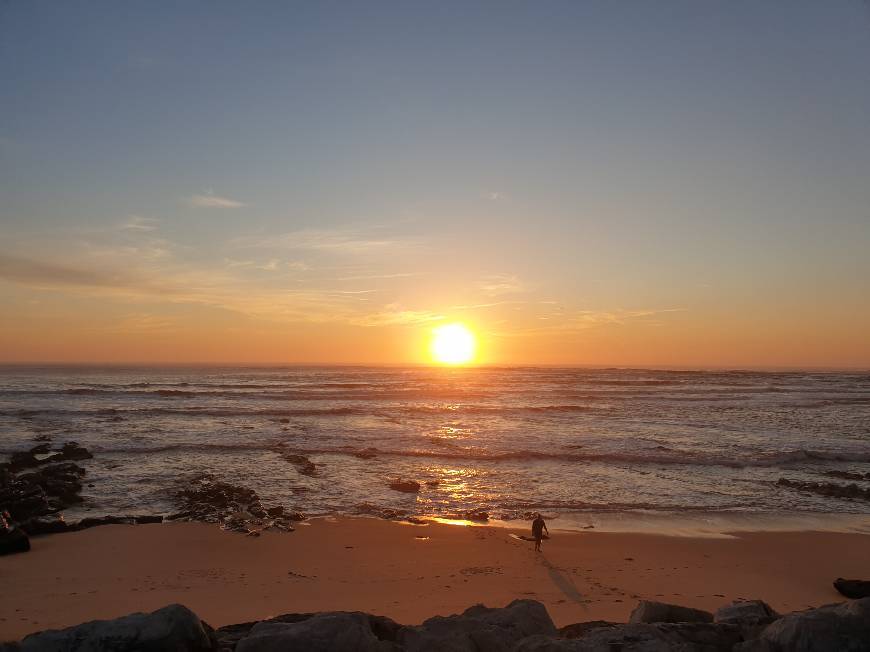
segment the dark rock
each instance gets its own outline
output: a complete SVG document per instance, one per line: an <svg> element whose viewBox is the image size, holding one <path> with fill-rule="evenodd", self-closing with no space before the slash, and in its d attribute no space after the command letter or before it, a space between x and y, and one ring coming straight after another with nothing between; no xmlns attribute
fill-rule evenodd
<svg viewBox="0 0 870 652"><path fill-rule="evenodd" d="M296 467L298 472L303 475L310 476L316 475L316 466L310 459L303 455L288 453L282 453L282 457L287 461L291 463Z"/></svg>
<svg viewBox="0 0 870 652"><path fill-rule="evenodd" d="M870 581L862 580L849 580L842 578L838 578L833 584L835 588L839 593L848 598L853 599L870 598Z"/></svg>
<svg viewBox="0 0 870 652"><path fill-rule="evenodd" d="M30 451L25 452L16 452L11 455L9 464L12 471L17 471L38 466L42 462Z"/></svg>
<svg viewBox="0 0 870 652"><path fill-rule="evenodd" d="M472 510L464 513L463 517L465 520L477 522L487 522L489 518L489 514L484 510Z"/></svg>
<svg viewBox="0 0 870 652"><path fill-rule="evenodd" d="M265 511L270 517L274 518L278 518L284 516L284 510L283 506L277 506L275 507L269 508Z"/></svg>
<svg viewBox="0 0 870 652"><path fill-rule="evenodd" d="M238 641L247 636L255 625L261 622L283 622L290 623L299 622L310 618L315 614L311 613L295 613L280 615L264 621L253 621L225 626L218 628L215 632L216 637L222 649L227 649L234 650Z"/></svg>
<svg viewBox="0 0 870 652"><path fill-rule="evenodd" d="M148 614L136 613L113 620L98 620L61 630L48 630L27 636L20 643L21 652L89 652L93 651L132 652L157 652L170 650L177 652L202 652L219 650L217 640L212 629L183 605L173 604Z"/></svg>
<svg viewBox="0 0 870 652"><path fill-rule="evenodd" d="M124 516L112 516L108 515L101 517L87 517L80 520L71 527L74 529L81 530L99 526L120 524L131 525L135 524L135 518Z"/></svg>
<svg viewBox="0 0 870 652"><path fill-rule="evenodd" d="M0 556L5 555L30 551L30 543L27 534L18 528L13 528L0 533Z"/></svg>
<svg viewBox="0 0 870 652"><path fill-rule="evenodd" d="M355 612L317 613L293 622L277 622L273 620L254 624L245 636L239 640L235 648L236 652L284 652L288 650L304 650L308 652L387 652L401 650L389 636L394 638L399 626L388 619Z"/></svg>
<svg viewBox="0 0 870 652"><path fill-rule="evenodd" d="M352 456L365 460L374 458L381 452L375 448L367 448L362 450L354 452Z"/></svg>
<svg viewBox="0 0 870 652"><path fill-rule="evenodd" d="M569 639L580 638L588 632L599 627L613 627L619 623L597 620L599 621L590 621L571 624L561 628L557 631L561 637Z"/></svg>
<svg viewBox="0 0 870 652"><path fill-rule="evenodd" d="M728 605L718 608L714 615L714 622L741 625L753 625L768 624L781 616L766 603L760 600L748 600L746 601L735 601Z"/></svg>
<svg viewBox="0 0 870 652"><path fill-rule="evenodd" d="M62 445L61 452L62 458L66 460L78 461L88 459L92 459L93 455L88 450L81 446L76 442L68 442Z"/></svg>
<svg viewBox="0 0 870 652"><path fill-rule="evenodd" d="M739 628L733 625L706 623L637 623L593 628L578 639L556 639L540 636L533 636L522 641L512 648L513 652L607 652L611 651L634 652L728 652L742 640Z"/></svg>
<svg viewBox="0 0 870 652"><path fill-rule="evenodd" d="M511 649L514 644L524 638L538 634L551 637L556 636L557 631L544 605L534 600L515 600L505 608L495 609L477 605L466 610L460 615L430 618L417 627L403 627L398 633L397 642L409 652L436 650L463 652L482 652Z"/></svg>
<svg viewBox="0 0 870 652"><path fill-rule="evenodd" d="M839 498L852 500L857 499L870 500L870 487L863 488L854 483L843 485L826 482L810 482L790 480L786 478L781 478L776 482L777 486L781 486L801 491L813 493L829 497Z"/></svg>
<svg viewBox="0 0 870 652"><path fill-rule="evenodd" d="M870 472L866 473L842 471L836 470L832 470L823 473L828 476L849 480L865 481L870 480Z"/></svg>
<svg viewBox="0 0 870 652"><path fill-rule="evenodd" d="M29 535L33 536L60 533L68 531L72 528L64 519L62 515L52 517L47 518L41 517L33 517L24 521L19 523L19 527Z"/></svg>
<svg viewBox="0 0 870 652"><path fill-rule="evenodd" d="M421 486L419 482L412 480L396 479L390 481L388 485L393 490L406 493L419 493Z"/></svg>
<svg viewBox="0 0 870 652"><path fill-rule="evenodd" d="M132 517L136 525L143 524L151 524L162 523L165 518L161 515L143 515Z"/></svg>
<svg viewBox="0 0 870 652"><path fill-rule="evenodd" d="M870 648L870 597L785 615L766 627L757 640L749 641L736 648L742 651L763 650L798 652L867 652Z"/></svg>
<svg viewBox="0 0 870 652"><path fill-rule="evenodd" d="M296 511L285 513L284 516L292 521L302 521L307 519L307 517L304 513Z"/></svg>
<svg viewBox="0 0 870 652"><path fill-rule="evenodd" d="M641 600L632 612L629 620L629 624L648 623L713 623L713 615L706 611L675 605L653 601Z"/></svg>
<svg viewBox="0 0 870 652"><path fill-rule="evenodd" d="M51 444L48 442L37 445L30 450L30 452L35 455L42 454L46 454L50 453L51 449Z"/></svg>

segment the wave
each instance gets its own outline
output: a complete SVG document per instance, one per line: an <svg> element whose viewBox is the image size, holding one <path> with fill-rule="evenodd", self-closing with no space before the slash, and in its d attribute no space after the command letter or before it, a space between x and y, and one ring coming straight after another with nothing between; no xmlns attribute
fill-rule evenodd
<svg viewBox="0 0 870 652"><path fill-rule="evenodd" d="M493 414L533 414L553 412L562 413L584 412L599 410L609 411L609 408L578 405L556 405L492 406L451 404L453 405L432 406L416 405L391 407L387 409L379 409L366 406L352 406L297 408L273 408L257 409L192 407L178 408L163 407L141 408L108 408L92 410L72 410L56 409L34 410L0 410L0 416L29 417L40 415L69 415L74 416L97 415L176 416L207 417L321 417L354 415L391 418L398 414L412 415Z"/></svg>
<svg viewBox="0 0 870 652"><path fill-rule="evenodd" d="M847 463L870 463L870 452L796 450L773 455L736 457L732 456L700 455L691 451L661 447L645 452L581 452L560 453L526 450L492 452L481 449L465 448L433 442L440 447L436 450L416 449L382 449L369 446L364 448L344 447L320 447L290 446L278 441L260 442L205 443L182 443L136 447L93 447L94 452L136 454L149 454L174 451L199 453L233 451L291 452L303 455L333 455L438 459L472 462L528 462L539 461L635 465L721 467L736 468L759 467L775 467L798 463L840 462Z"/></svg>

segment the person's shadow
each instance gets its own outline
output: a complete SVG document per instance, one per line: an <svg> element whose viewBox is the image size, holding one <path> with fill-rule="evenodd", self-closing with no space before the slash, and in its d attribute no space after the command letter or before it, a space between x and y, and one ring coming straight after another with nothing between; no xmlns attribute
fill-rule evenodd
<svg viewBox="0 0 870 652"><path fill-rule="evenodd" d="M574 584L572 579L565 573L556 567L552 565L542 553L540 556L541 563L547 569L549 577L555 586L562 592L565 597L578 604L585 606L590 600L585 599Z"/></svg>

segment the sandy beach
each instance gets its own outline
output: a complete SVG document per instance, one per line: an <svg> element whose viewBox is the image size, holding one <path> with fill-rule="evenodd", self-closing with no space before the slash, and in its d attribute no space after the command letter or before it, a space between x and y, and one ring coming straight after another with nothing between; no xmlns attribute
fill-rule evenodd
<svg viewBox="0 0 870 652"><path fill-rule="evenodd" d="M6 589L0 596L0 639L16 639L30 632L157 608L173 602L184 603L214 627L291 612L358 610L384 615L406 624L416 624L433 615L456 613L475 603L501 607L516 598L533 598L544 603L558 626L596 619L624 621L639 599L653 599L711 610L736 598L763 598L781 613L843 600L830 584L837 577L870 577L870 535L826 532L743 532L730 537L698 538L649 534L555 531L538 556L530 543L509 536L520 531L490 526L466 526L435 523L419 526L366 518L315 519L287 534L268 532L256 538L221 531L217 526L199 523L98 527L78 532L33 538L31 552L0 558L0 580Z"/></svg>

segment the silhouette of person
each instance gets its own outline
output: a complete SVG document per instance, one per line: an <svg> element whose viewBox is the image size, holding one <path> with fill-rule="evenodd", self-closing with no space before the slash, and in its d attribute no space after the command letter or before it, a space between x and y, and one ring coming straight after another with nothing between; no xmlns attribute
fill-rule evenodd
<svg viewBox="0 0 870 652"><path fill-rule="evenodd" d="M535 551L541 551L541 543L545 530L549 537L549 532L545 522L540 513L536 513L535 518L532 523L532 535L535 541Z"/></svg>

